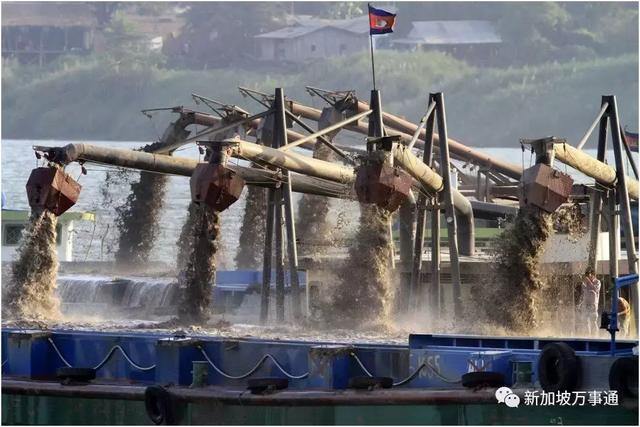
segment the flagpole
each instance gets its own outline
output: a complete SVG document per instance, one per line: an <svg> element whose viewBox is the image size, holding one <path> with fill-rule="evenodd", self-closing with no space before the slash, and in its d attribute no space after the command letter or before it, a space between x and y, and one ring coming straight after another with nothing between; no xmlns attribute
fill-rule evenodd
<svg viewBox="0 0 640 427"><path fill-rule="evenodd" d="M371 54L372 74L373 86L373 90L376 90L375 68L374 56L373 41L373 40L371 32L370 35L370 42Z"/></svg>

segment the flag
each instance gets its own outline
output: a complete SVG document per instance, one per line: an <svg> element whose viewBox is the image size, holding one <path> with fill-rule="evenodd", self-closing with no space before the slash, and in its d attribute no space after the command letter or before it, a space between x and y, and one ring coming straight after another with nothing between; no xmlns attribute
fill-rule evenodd
<svg viewBox="0 0 640 427"><path fill-rule="evenodd" d="M393 27L395 23L396 14L393 14L384 10L375 8L370 5L368 7L369 11L370 31L370 35L375 35L391 33L393 32Z"/></svg>

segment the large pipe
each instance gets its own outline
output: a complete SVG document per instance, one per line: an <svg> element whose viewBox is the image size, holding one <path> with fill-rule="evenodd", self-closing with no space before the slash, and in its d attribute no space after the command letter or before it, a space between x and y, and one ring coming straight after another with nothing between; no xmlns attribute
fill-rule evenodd
<svg viewBox="0 0 640 427"><path fill-rule="evenodd" d="M411 152L406 146L400 145L395 145L393 150L394 160L399 165L425 188L428 192L437 193L441 192L444 188L443 180L441 176L435 172ZM464 255L473 255L475 249L474 232L474 222L473 209L470 201L457 190L453 188L453 201L456 212L456 219L460 236L459 242L460 248L460 253Z"/></svg>
<svg viewBox="0 0 640 427"><path fill-rule="evenodd" d="M554 144L554 151L556 159L572 167L603 184L609 186L615 184L616 180L616 173L615 169L568 144ZM627 175L626 180L629 196L638 201L639 188L638 190L638 181Z"/></svg>
<svg viewBox="0 0 640 427"><path fill-rule="evenodd" d="M352 183L355 179L355 173L353 168L339 165L291 152L283 152L279 150L245 141L235 140L234 156L257 162L262 162L302 174L316 177L342 183Z"/></svg>
<svg viewBox="0 0 640 427"><path fill-rule="evenodd" d="M190 177L195 167L199 164L197 160L131 150L97 146L89 144L69 144L63 147L33 146L36 151L47 152L50 160L67 164L74 161L82 160L90 162L111 165L152 172L184 176ZM291 182L293 191L324 196L353 199L355 196L349 182L344 184L298 174L291 174ZM270 188L284 180L277 171L251 168L228 164L227 167L237 173L245 180L247 184Z"/></svg>
<svg viewBox="0 0 640 427"><path fill-rule="evenodd" d="M449 138L449 147L451 151L456 157L475 162L489 168L492 168L514 179L520 179L522 172L522 168L514 164L495 159L486 154L466 146L459 142ZM387 128L388 134L401 136L403 142L407 144L411 142L411 136L418 128L418 126L408 121L391 114L383 112L383 122ZM309 107L293 101L291 111L294 114L300 115L308 119L317 121L320 117L320 110ZM366 126L359 124L354 124L345 128L359 133L366 134L368 130ZM420 140L415 144L420 148L424 148L424 141L426 134L424 129L420 131ZM369 111L369 106L366 102L358 101L358 112ZM438 136L434 134L434 145L439 142Z"/></svg>

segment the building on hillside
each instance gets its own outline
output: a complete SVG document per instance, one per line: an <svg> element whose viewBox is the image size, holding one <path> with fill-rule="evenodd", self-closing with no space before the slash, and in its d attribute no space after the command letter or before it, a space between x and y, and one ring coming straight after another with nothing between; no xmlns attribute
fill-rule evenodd
<svg viewBox="0 0 640 427"><path fill-rule="evenodd" d="M447 53L457 58L479 65L489 64L496 55L503 40L492 23L488 21L472 20L460 20L458 21L418 21L412 22L412 28L405 38L396 38L392 40L393 47L420 50L435 50Z"/></svg>
<svg viewBox="0 0 640 427"><path fill-rule="evenodd" d="M2 7L2 58L15 58L22 63L37 64L41 66L63 54L72 53L82 54L92 50L97 21L96 17L88 3L74 2L57 3L51 2L3 2Z"/></svg>
<svg viewBox="0 0 640 427"><path fill-rule="evenodd" d="M337 20L330 20L299 16L292 26L255 36L257 51L257 58L262 61L273 61L297 63L337 56L346 55L357 52L367 50L369 46L368 36L369 32L369 26L367 14L356 18Z"/></svg>
<svg viewBox="0 0 640 427"><path fill-rule="evenodd" d="M176 13L166 14L157 16L153 15L127 14L126 19L131 24L135 33L143 38L148 44L150 50L164 51L172 42L180 32L185 23L185 19L179 16L177 12Z"/></svg>

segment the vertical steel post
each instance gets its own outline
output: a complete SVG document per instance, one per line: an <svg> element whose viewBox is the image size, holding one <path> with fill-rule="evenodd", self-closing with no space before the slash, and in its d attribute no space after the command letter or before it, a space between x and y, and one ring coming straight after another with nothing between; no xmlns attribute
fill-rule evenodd
<svg viewBox="0 0 640 427"><path fill-rule="evenodd" d="M410 308L411 282L411 278L413 251L413 245L415 233L414 223L416 219L415 214L416 200L412 191L409 196L401 205L398 212L399 230L400 261L401 293L401 300L403 312Z"/></svg>
<svg viewBox="0 0 640 427"><path fill-rule="evenodd" d="M443 315L444 303L444 294L441 288L441 257L440 242L441 238L440 231L440 204L438 196L432 197L431 226L431 244L432 248L431 265L431 290L433 306L438 311L439 315Z"/></svg>
<svg viewBox="0 0 640 427"><path fill-rule="evenodd" d="M616 209L616 198L615 191L612 190L608 192L607 202L608 200L608 212L609 222L608 226L609 232L609 270L610 280L613 281L619 274L619 267L618 267L620 255L620 243L619 239L620 233L620 224Z"/></svg>
<svg viewBox="0 0 640 427"><path fill-rule="evenodd" d="M416 201L417 216L412 268L410 290L410 305L412 302L416 310L419 306L424 294L421 289L421 280L422 254L424 246L424 235L426 220L426 212L427 198L424 194L420 193ZM433 136L434 132L435 110L427 117L426 128L426 135L423 153L423 161L426 165L431 167L433 156ZM427 105L430 105L433 100L433 95L429 94ZM429 308L431 312L438 304L432 304L430 299L431 306Z"/></svg>
<svg viewBox="0 0 640 427"><path fill-rule="evenodd" d="M627 180L625 166L620 130L620 126L618 114L616 96L609 96L609 116L616 167L617 182L616 183L616 190L620 207L620 215L625 239L628 267L629 274L638 274L638 259L635 244L635 233L633 227L631 212L629 195L626 180ZM631 305L633 309L636 330L638 330L638 291L637 286L631 286L629 290L630 292Z"/></svg>
<svg viewBox="0 0 640 427"><path fill-rule="evenodd" d="M461 283L459 264L459 258L457 236L457 225L453 197L450 167L450 160L446 122L446 114L443 94L440 92L435 94L437 113L441 163L441 173L444 185L443 196L445 207L445 218L447 223L451 274L455 318L459 320L462 316Z"/></svg>
<svg viewBox="0 0 640 427"><path fill-rule="evenodd" d="M276 191L275 204L275 244L276 290L276 317L278 322L284 322L285 316L285 290L284 259L284 234L283 221L284 217L283 212L284 208L283 197L283 189L281 185ZM282 88L276 88L274 102L274 124L275 129L274 148L279 148L286 144L286 120L284 100L284 92Z"/></svg>
<svg viewBox="0 0 640 427"><path fill-rule="evenodd" d="M284 258L284 240L283 217L283 196L282 187L276 190L275 204L275 258L276 280L276 320L279 322L284 322L285 316L285 289Z"/></svg>
<svg viewBox="0 0 640 427"><path fill-rule="evenodd" d="M286 221L287 236L288 258L291 288L291 292L293 308L293 318L296 320L301 318L301 310L300 289L298 273L298 263L295 221L293 207L291 183L290 176L290 172L286 171L284 175L287 181L284 185L284 197Z"/></svg>
<svg viewBox="0 0 640 427"><path fill-rule="evenodd" d="M588 265L597 271L597 250L601 225L602 197L602 192L597 188L599 184L595 181L593 190L590 196L590 239L588 261ZM607 114L601 116L600 121L597 154L597 159L603 163L606 154L607 136ZM603 105L608 102L603 96L601 103Z"/></svg>
<svg viewBox="0 0 640 427"><path fill-rule="evenodd" d="M369 117L369 122L368 135L371 137L380 137L384 136L385 132L383 122L382 112L381 107L381 98L379 90L371 90L370 109L374 111Z"/></svg>

